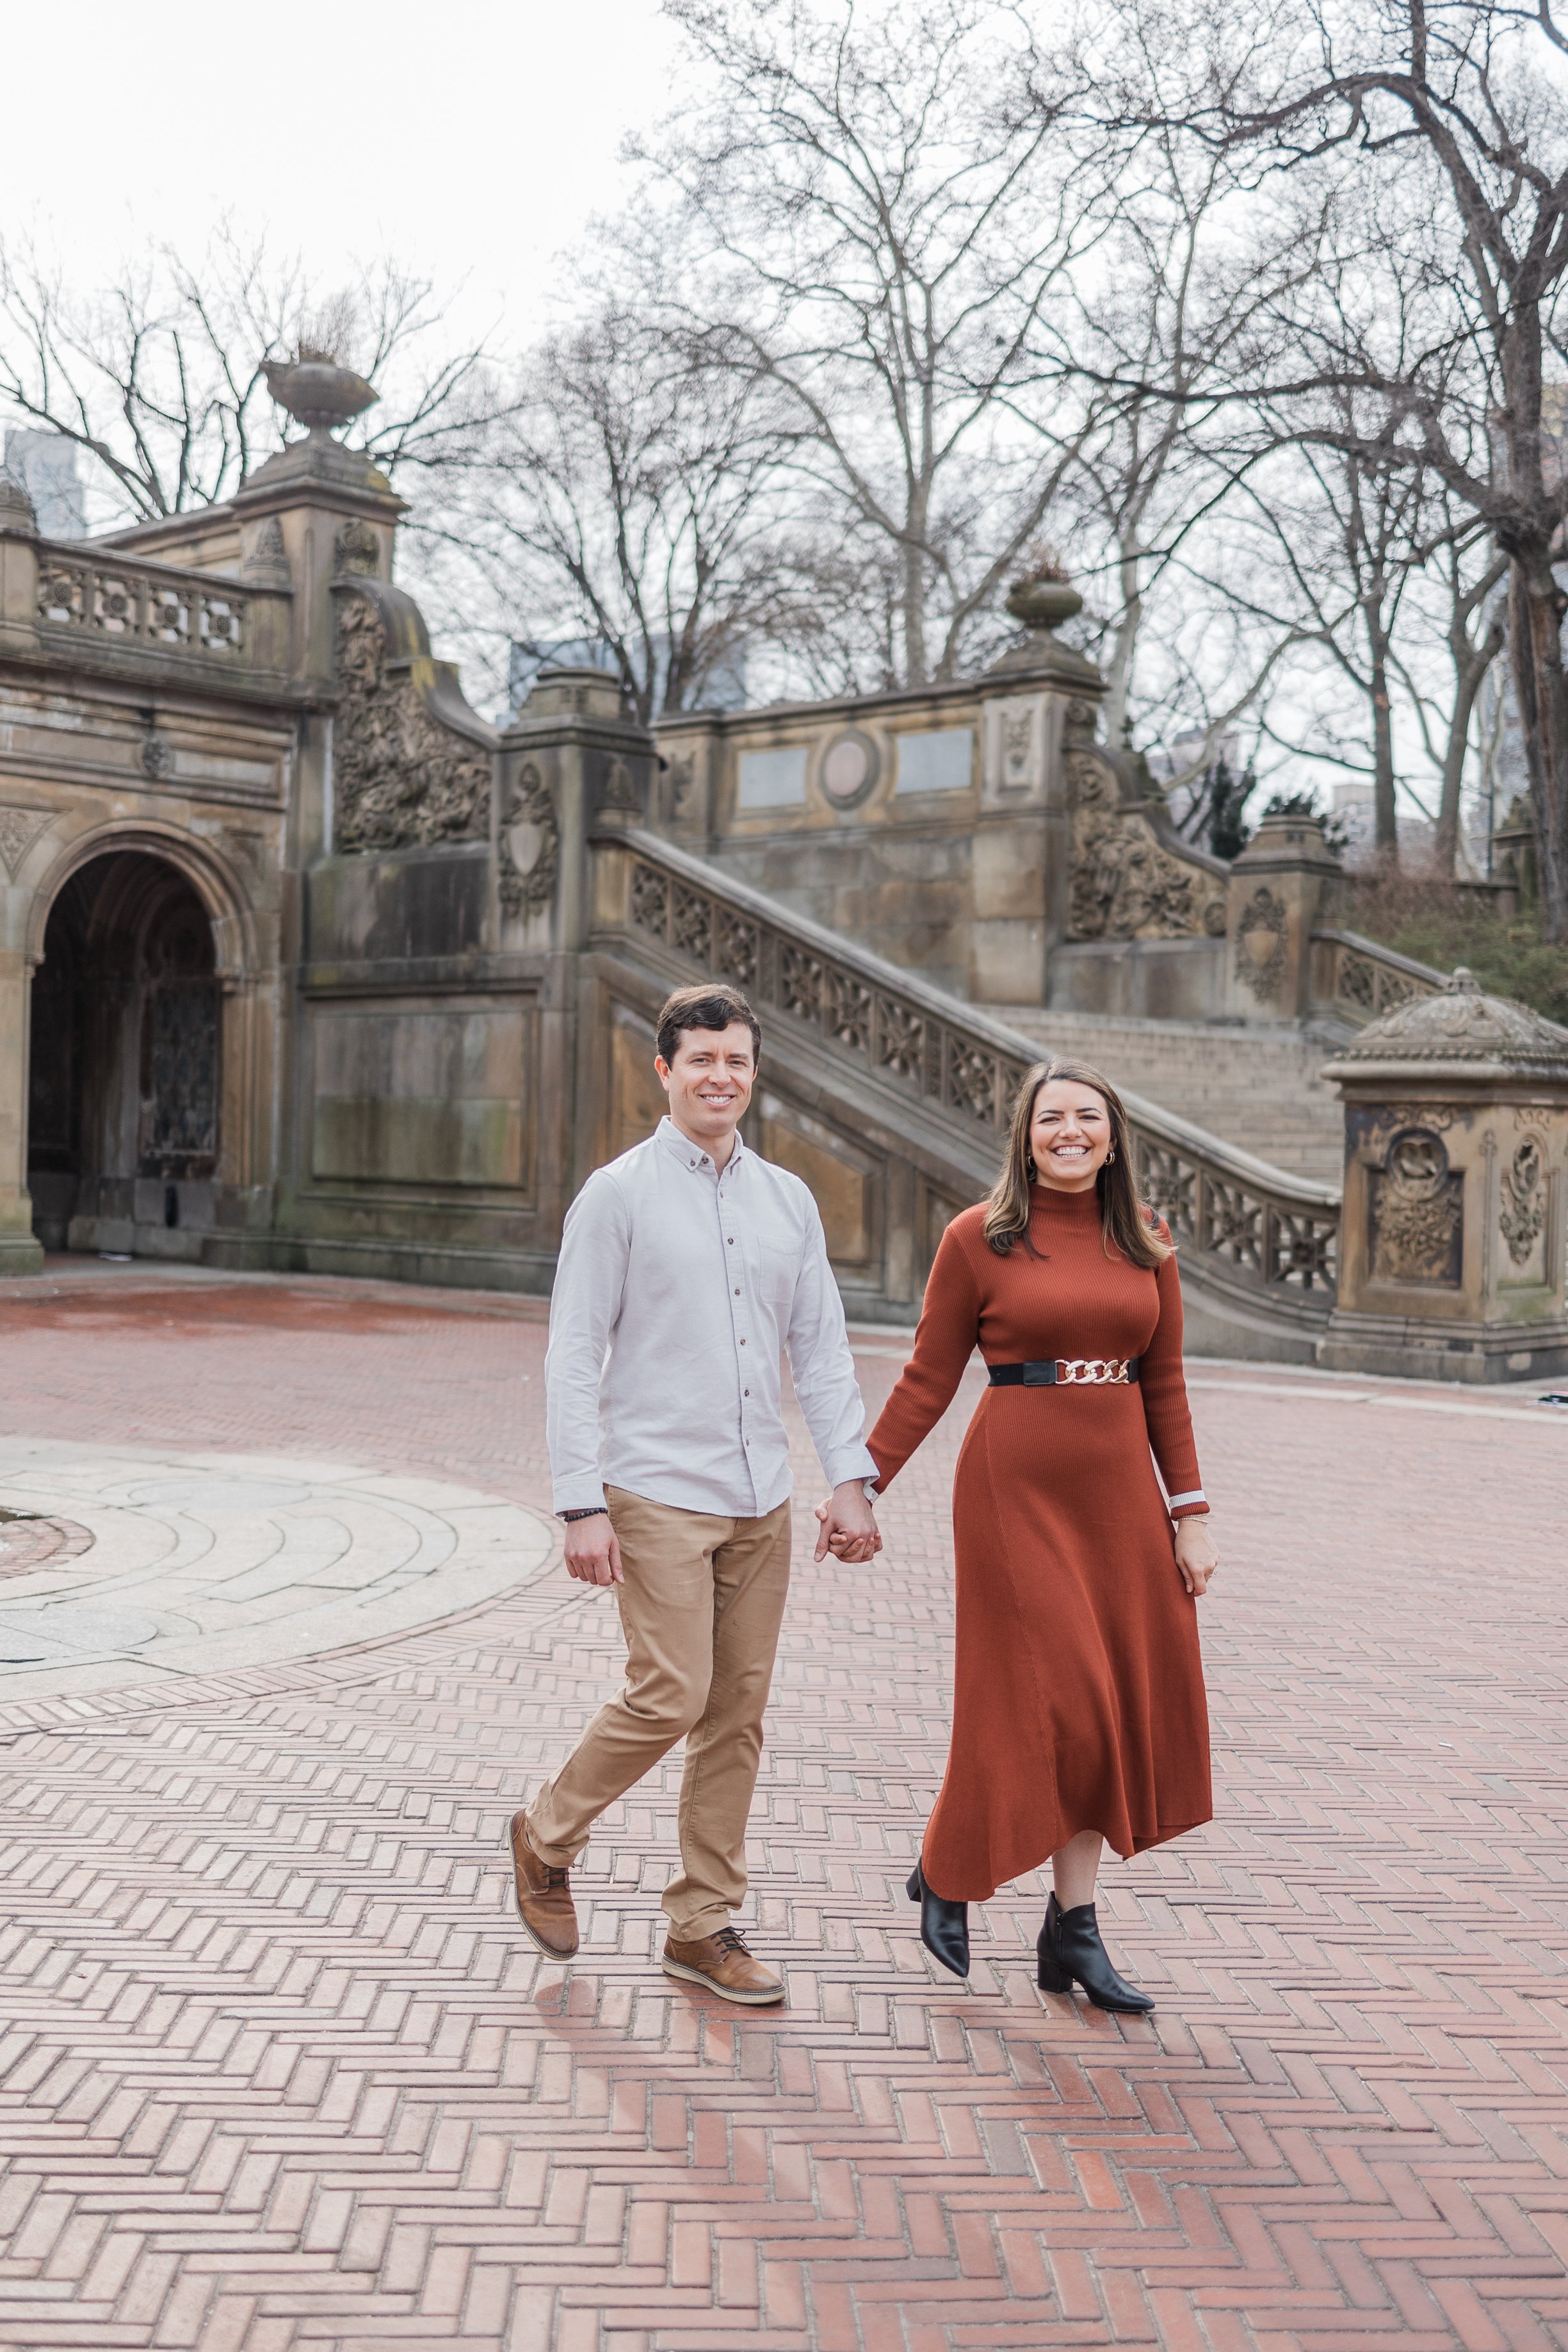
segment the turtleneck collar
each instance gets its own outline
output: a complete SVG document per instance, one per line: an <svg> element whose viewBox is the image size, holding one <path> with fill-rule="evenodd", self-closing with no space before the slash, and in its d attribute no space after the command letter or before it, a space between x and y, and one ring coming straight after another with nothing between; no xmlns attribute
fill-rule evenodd
<svg viewBox="0 0 1568 2352"><path fill-rule="evenodd" d="M1044 1186L1037 1181L1030 1185L1030 1212L1043 1211L1054 1217L1087 1223L1100 1223L1103 1213L1097 1186L1080 1192L1070 1192Z"/></svg>

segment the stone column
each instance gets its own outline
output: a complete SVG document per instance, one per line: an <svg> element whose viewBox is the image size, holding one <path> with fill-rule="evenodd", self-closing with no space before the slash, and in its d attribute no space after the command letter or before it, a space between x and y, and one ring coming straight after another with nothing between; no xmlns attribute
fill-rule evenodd
<svg viewBox="0 0 1568 2352"><path fill-rule="evenodd" d="M1483 1382L1568 1370L1568 1032L1520 1004L1483 995L1469 972L1458 970L1442 992L1402 1005L1363 1030L1323 1072L1340 1084L1345 1112L1346 1164L1338 1302L1319 1357L1333 1369Z"/></svg>
<svg viewBox="0 0 1568 2352"><path fill-rule="evenodd" d="M1329 910L1343 868L1326 845L1320 819L1303 815L1265 816L1253 839L1232 865L1227 897L1227 1001L1229 1013L1255 1021L1298 1021L1311 1009L1312 933Z"/></svg>
<svg viewBox="0 0 1568 2352"><path fill-rule="evenodd" d="M25 950L25 930L29 893L14 885L14 875L41 822L29 810L0 807L0 1275L35 1272L42 1265L42 1252L33 1234L31 1200L26 1182L26 1160L30 976ZM36 520L29 501L21 488L0 477L0 649L28 650L37 646L37 547Z"/></svg>

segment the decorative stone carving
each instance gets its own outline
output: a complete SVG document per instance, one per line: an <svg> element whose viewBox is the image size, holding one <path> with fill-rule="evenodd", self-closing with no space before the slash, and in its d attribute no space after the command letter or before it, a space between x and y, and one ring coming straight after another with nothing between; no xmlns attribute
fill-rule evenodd
<svg viewBox="0 0 1568 2352"><path fill-rule="evenodd" d="M399 847L438 841L484 838L487 832L491 764L486 753L435 719L407 671L388 676L383 625L372 602L361 594L341 597L337 625L337 664L340 700L333 750L336 845L346 850Z"/></svg>
<svg viewBox="0 0 1568 2352"><path fill-rule="evenodd" d="M0 859L11 877L15 878L30 846L53 821L50 812L31 807L0 803Z"/></svg>
<svg viewBox="0 0 1568 2352"><path fill-rule="evenodd" d="M551 903L559 870L559 830L552 797L535 764L527 762L513 783L499 831L499 895L502 907L511 916L522 915Z"/></svg>
<svg viewBox="0 0 1568 2352"><path fill-rule="evenodd" d="M628 762L618 755L611 758L599 795L599 809L635 814L640 812L642 803L636 783Z"/></svg>
<svg viewBox="0 0 1568 2352"><path fill-rule="evenodd" d="M688 755L680 755L671 761L668 777L668 793L671 816L675 820L684 819L691 811L695 780L694 760Z"/></svg>
<svg viewBox="0 0 1568 2352"><path fill-rule="evenodd" d="M1243 910L1237 929L1236 971L1261 1003L1277 992L1284 972L1288 940L1288 914L1282 900L1266 886L1259 886Z"/></svg>
<svg viewBox="0 0 1568 2352"><path fill-rule="evenodd" d="M1360 1066L1458 1065L1471 1081L1491 1076L1560 1076L1568 1055L1568 1031L1521 1003L1484 994L1469 969L1458 967L1443 988L1395 1007L1338 1051L1334 1067L1351 1073Z"/></svg>
<svg viewBox="0 0 1568 2352"><path fill-rule="evenodd" d="M1383 1171L1375 1178L1371 1194L1372 1233L1371 1279L1393 1283L1458 1285L1462 1271L1462 1177L1450 1170L1442 1139L1431 1127L1403 1130L1391 1142Z"/></svg>
<svg viewBox="0 0 1568 2352"><path fill-rule="evenodd" d="M149 778L154 781L163 781L172 774L175 764L175 755L167 740L156 731L147 733L141 745L139 755L141 766Z"/></svg>
<svg viewBox="0 0 1568 2352"><path fill-rule="evenodd" d="M1500 1230L1514 1265L1522 1267L1530 1262L1545 1223L1546 1190L1542 1148L1536 1137L1529 1136L1518 1146L1501 1179L1502 1205L1500 1219Z"/></svg>
<svg viewBox="0 0 1568 2352"><path fill-rule="evenodd" d="M264 588L288 588L292 582L280 521L276 514L263 519L256 528L241 563L239 576L248 585Z"/></svg>
<svg viewBox="0 0 1568 2352"><path fill-rule="evenodd" d="M1072 827L1073 856L1069 928L1072 939L1157 938L1210 935L1208 908L1218 905L1220 929L1224 929L1224 908L1218 877L1163 847L1143 813L1124 805L1114 772L1104 760L1089 751L1070 752L1066 765Z"/></svg>
<svg viewBox="0 0 1568 2352"><path fill-rule="evenodd" d="M380 545L375 532L360 518L351 518L338 530L334 544L334 577L378 577L380 570Z"/></svg>

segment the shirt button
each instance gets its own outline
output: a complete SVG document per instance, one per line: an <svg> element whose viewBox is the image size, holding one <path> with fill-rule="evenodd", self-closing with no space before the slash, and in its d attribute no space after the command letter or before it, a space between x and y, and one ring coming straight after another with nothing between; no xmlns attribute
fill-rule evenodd
<svg viewBox="0 0 1568 2352"><path fill-rule="evenodd" d="M741 1295L740 1287L736 1286L734 1295L737 1296Z"/></svg>
<svg viewBox="0 0 1568 2352"><path fill-rule="evenodd" d="M743 1336L740 1339L739 1344L744 1347L747 1344L746 1339Z"/></svg>

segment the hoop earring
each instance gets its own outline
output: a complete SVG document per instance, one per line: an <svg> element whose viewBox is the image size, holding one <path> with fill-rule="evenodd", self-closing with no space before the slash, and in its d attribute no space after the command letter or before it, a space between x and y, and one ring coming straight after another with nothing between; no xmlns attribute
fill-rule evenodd
<svg viewBox="0 0 1568 2352"><path fill-rule="evenodd" d="M1114 1162L1116 1156L1115 1149L1113 1144L1108 1151L1106 1164L1109 1165Z"/></svg>
<svg viewBox="0 0 1568 2352"><path fill-rule="evenodd" d="M1036 1165L1031 1156L1026 1160L1026 1172L1028 1180L1032 1181L1037 1180L1037 1171Z"/></svg>

